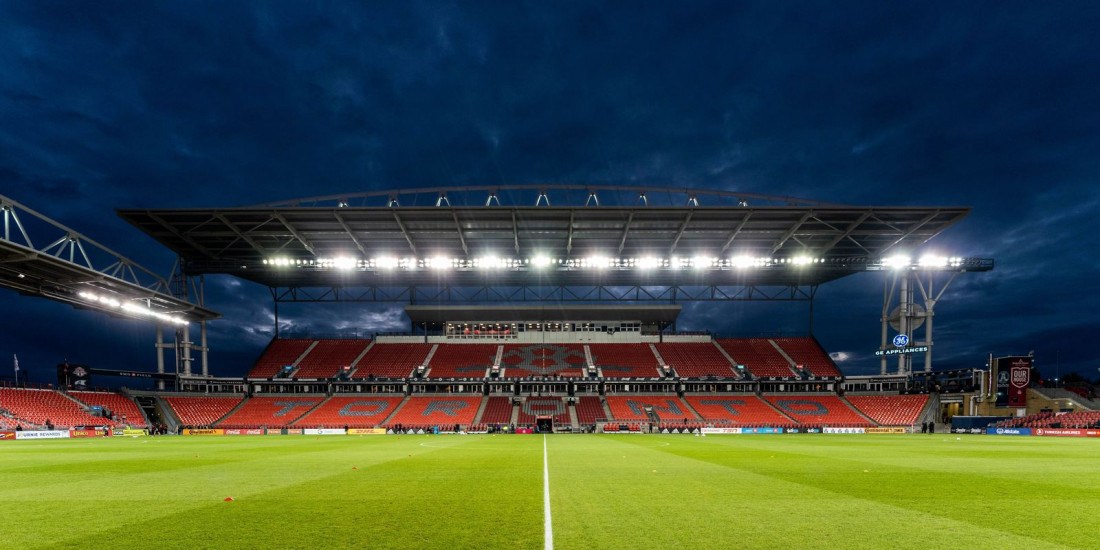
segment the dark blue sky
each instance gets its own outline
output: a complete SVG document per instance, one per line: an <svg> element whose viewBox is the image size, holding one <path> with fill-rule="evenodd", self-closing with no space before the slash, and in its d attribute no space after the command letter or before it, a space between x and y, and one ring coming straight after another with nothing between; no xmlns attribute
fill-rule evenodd
<svg viewBox="0 0 1100 550"><path fill-rule="evenodd" d="M1045 377L1074 370L1095 377L1100 355L1091 341L1100 324L1097 289L1100 191L1100 5L1093 2L842 2L616 2L310 3L300 2L0 2L0 191L167 275L173 256L114 215L116 207L237 206L308 196L413 186L545 183L614 183L719 188L853 204L968 205L975 211L929 246L951 254L997 258L997 270L958 279L937 309L937 357L939 366L983 366L985 355L1034 352ZM152 329L4 291L0 293L0 366L15 354L43 382L61 357L100 366L147 369L153 366ZM818 296L816 334L849 374L875 372L882 282L871 274L824 286ZM271 337L270 303L265 290L235 280L211 278L209 304L227 317L211 326L214 372L243 373ZM687 306L679 327L733 334L806 330L806 309L757 304ZM316 310L286 307L284 319L301 329L394 330L405 324L402 313L386 307L339 306Z"/></svg>

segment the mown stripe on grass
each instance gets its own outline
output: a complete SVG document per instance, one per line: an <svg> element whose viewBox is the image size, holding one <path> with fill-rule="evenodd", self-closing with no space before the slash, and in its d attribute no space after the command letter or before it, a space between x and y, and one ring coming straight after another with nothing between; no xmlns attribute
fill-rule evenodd
<svg viewBox="0 0 1100 550"><path fill-rule="evenodd" d="M418 440L356 441L344 438L315 441L286 437L279 445L255 438L240 438L233 445L197 439L175 439L182 450L200 455L193 467L160 474L146 472L105 476L81 476L43 487L37 492L26 490L3 492L2 496L12 509L0 529L4 542L23 548L40 545L67 544L84 547L89 541L99 541L105 546L118 546L118 541L128 540L137 548L174 542L174 534L197 528L193 541L214 535L234 541L234 533L248 531L254 528L226 524L221 518L229 506L247 503L266 494L302 494L302 487L325 484L324 480L365 473L387 462L408 462L446 451L417 447ZM255 518L268 534L304 528L275 507ZM20 526L50 524L63 525L74 516L79 519L80 529L25 529ZM217 459L224 454L232 456L252 455L252 460L224 462ZM326 510L322 522L341 522L340 516ZM150 460L170 455L182 460L179 452L151 453ZM237 499L231 503L222 503L227 495ZM217 463L201 462L212 457ZM136 525L146 526L134 531Z"/></svg>
<svg viewBox="0 0 1100 550"><path fill-rule="evenodd" d="M927 463L936 459L935 453L909 466L890 464L889 451L872 438L849 438L843 446L816 445L822 436L743 437L733 436L686 440L680 444L657 450L829 493L841 497L877 503L885 508L866 520L879 524L892 522L901 517L909 517L916 527L912 534L928 540L940 534L950 525L969 525L971 530L996 534L1008 544L1015 540L1015 544L1088 548L1092 546L1089 525L1094 512L1092 491L1054 486L1060 495L1050 495L1052 487L1025 481L1023 472L1012 478L996 478L977 471L961 476L959 472L937 472ZM822 522L836 520L830 505L808 510L803 516ZM1059 503L1057 515L1043 504ZM959 539L953 535L943 543L956 544ZM909 440L916 445L924 445L925 441Z"/></svg>

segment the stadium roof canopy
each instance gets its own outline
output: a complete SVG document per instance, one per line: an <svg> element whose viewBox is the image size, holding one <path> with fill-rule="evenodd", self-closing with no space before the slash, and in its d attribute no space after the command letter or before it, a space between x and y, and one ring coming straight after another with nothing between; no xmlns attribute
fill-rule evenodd
<svg viewBox="0 0 1100 550"><path fill-rule="evenodd" d="M275 299L303 300L298 291L305 288L364 289L354 299L397 299L413 301L422 289L480 288L486 291L550 287L558 289L629 287L660 299L692 299L690 293L645 290L659 288L706 288L708 297L729 300L743 289L812 287L857 272L907 266L959 271L992 269L992 260L947 258L924 265L915 257L922 245L966 216L970 208L954 206L848 206L782 197L720 191L609 186L546 185L415 189L310 198L238 208L122 209L117 214L178 254L188 275L226 273L281 290ZM310 295L309 301L349 298L345 290ZM598 300L600 295L563 291L557 299ZM527 292L507 291L494 298L516 299ZM431 294L442 302L448 292ZM380 294L378 289L406 289Z"/></svg>
<svg viewBox="0 0 1100 550"><path fill-rule="evenodd" d="M169 281L97 242L7 197L0 197L0 287L12 289L25 295L45 298L72 305L77 308L103 311L112 315L179 325L214 319L221 315L173 292Z"/></svg>

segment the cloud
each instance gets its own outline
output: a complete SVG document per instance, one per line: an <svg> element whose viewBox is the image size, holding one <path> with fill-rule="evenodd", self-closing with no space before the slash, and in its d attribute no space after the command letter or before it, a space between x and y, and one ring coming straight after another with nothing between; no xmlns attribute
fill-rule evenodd
<svg viewBox="0 0 1100 550"><path fill-rule="evenodd" d="M1088 245L1098 230L1096 180L1100 102L1092 75L1100 64L1100 8L1091 4L1025 4L997 12L985 4L820 6L765 3L619 4L425 3L316 5L301 3L203 3L126 5L0 3L0 191L165 274L175 258L112 214L119 207L238 206L293 198L413 186L558 182L693 186L801 197L843 204L973 205L973 214L926 246L955 254L997 257L996 271L959 276L937 310L937 356L953 364L973 363L987 348L1010 345L1075 323L1100 323L1082 292L1100 265ZM846 350L845 368L875 372L881 286L869 275L825 285L815 305L814 332L828 350ZM211 325L212 357L239 370L257 355L276 327L269 292L250 283L210 277L208 303L226 316ZM805 304L686 304L680 328L743 335L808 332L809 316ZM406 326L393 305L361 311L283 308L279 323L293 330L389 330ZM0 301L41 324L2 328L46 347L29 332L46 332L56 308L8 296ZM1067 343L1062 354L1081 362L1091 356L1086 343ZM62 349L114 353L112 347L89 339Z"/></svg>

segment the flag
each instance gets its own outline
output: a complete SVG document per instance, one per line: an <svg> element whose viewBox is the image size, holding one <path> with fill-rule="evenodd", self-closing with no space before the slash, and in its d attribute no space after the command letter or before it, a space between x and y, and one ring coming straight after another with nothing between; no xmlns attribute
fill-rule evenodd
<svg viewBox="0 0 1100 550"><path fill-rule="evenodd" d="M17 375L18 375L19 367L18 359L16 354L13 354L14 370L16 374Z"/></svg>

